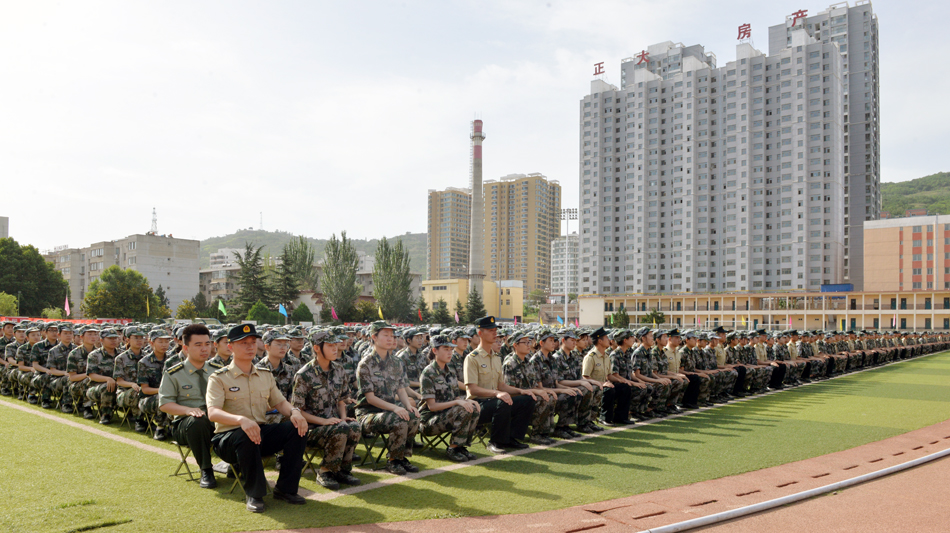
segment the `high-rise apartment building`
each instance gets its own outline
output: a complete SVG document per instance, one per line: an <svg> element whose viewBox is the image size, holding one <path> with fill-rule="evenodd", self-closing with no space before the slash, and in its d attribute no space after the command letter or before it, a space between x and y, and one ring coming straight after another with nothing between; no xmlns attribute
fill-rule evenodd
<svg viewBox="0 0 950 533"><path fill-rule="evenodd" d="M486 181L483 186L484 200L484 262L489 280L522 280L526 292L535 290L551 291L551 241L560 235L561 188L559 183L538 173L526 174L512 174L499 179Z"/></svg>
<svg viewBox="0 0 950 533"><path fill-rule="evenodd" d="M787 39L767 56L746 42L737 46L736 60L721 67L703 47L662 42L622 62L621 88L594 79L590 93L580 102L580 292L607 294L793 290L818 290L821 284L845 282L845 125L845 60L838 41L814 38L801 20L793 17L786 24Z"/></svg>
<svg viewBox="0 0 950 533"><path fill-rule="evenodd" d="M72 317L81 317L80 305L90 284L100 276L104 270L116 264L123 269L136 270L146 278L153 291L162 285L170 304L172 314L183 301L195 297L199 290L199 241L152 234L138 234L114 241L103 241L81 249L62 247L42 255L46 260L52 262L57 270L61 272L69 285Z"/></svg>
<svg viewBox="0 0 950 533"><path fill-rule="evenodd" d="M769 54L775 54L790 46L793 31L802 28L812 37L824 43L836 43L842 60L844 147L844 239L845 251L843 281L854 285L857 290L863 288L864 256L863 222L879 219L882 200L880 190L880 130L878 21L869 1L852 7L845 3L837 4L815 15L794 20L769 28Z"/></svg>
<svg viewBox="0 0 950 533"><path fill-rule="evenodd" d="M558 237L551 242L551 292L550 297L557 303L563 303L566 296L572 294L579 295L578 276L578 264L579 260L578 253L578 234L574 234Z"/></svg>
<svg viewBox="0 0 950 533"><path fill-rule="evenodd" d="M427 261L426 280L454 279L467 277L469 273L469 257L471 225L471 205L472 199L471 190L451 187L441 191L428 190L428 208Z"/></svg>
<svg viewBox="0 0 950 533"><path fill-rule="evenodd" d="M906 217L864 222L864 233L866 245L864 255L864 285L866 291L899 291L950 290L950 215L931 215Z"/></svg>

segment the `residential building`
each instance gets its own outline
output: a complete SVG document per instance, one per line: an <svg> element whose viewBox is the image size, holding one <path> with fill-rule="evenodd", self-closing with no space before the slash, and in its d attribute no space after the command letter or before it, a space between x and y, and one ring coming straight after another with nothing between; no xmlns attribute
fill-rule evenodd
<svg viewBox="0 0 950 533"><path fill-rule="evenodd" d="M237 264L237 259L238 255L243 256L245 252L245 249L225 248L210 253L210 268L214 268L228 265Z"/></svg>
<svg viewBox="0 0 950 533"><path fill-rule="evenodd" d="M667 42L655 44L634 57L622 60L621 88L596 79L580 104L580 293L597 294L818 290L822 284L839 283L844 278L845 158L844 66L838 43L815 39L800 24L793 28L789 20L788 44L766 56L747 42L737 45L736 59L721 67L703 47Z"/></svg>
<svg viewBox="0 0 950 533"><path fill-rule="evenodd" d="M869 291L929 291L950 288L950 215L918 216L864 222L864 290Z"/></svg>
<svg viewBox="0 0 950 533"><path fill-rule="evenodd" d="M526 174L512 174L499 179L484 182L484 264L487 270L487 280L521 280L526 291L541 290L547 293L551 291L551 242L560 235L561 188L558 181L548 179L540 173Z"/></svg>
<svg viewBox="0 0 950 533"><path fill-rule="evenodd" d="M523 302L524 288L520 280L507 280L499 281L481 280L480 294L487 314L502 320L521 320L523 309ZM434 311L439 308L440 300L444 301L450 315L454 315L457 301L463 305L467 305L473 281L467 278L459 278L446 280L427 280L422 282L421 293L429 308Z"/></svg>
<svg viewBox="0 0 950 533"><path fill-rule="evenodd" d="M0 238L5 238L9 237L9 217L0 217Z"/></svg>
<svg viewBox="0 0 950 533"><path fill-rule="evenodd" d="M549 296L554 302L563 304L565 296L572 294L579 295L578 278L578 234L573 234L559 237L551 242L551 292Z"/></svg>
<svg viewBox="0 0 950 533"><path fill-rule="evenodd" d="M193 298L199 291L199 256L200 242L196 240L180 239L171 236L151 234L138 234L114 241L103 241L84 248L60 247L44 254L44 258L52 263L63 275L70 287L72 317L81 319L81 309L80 305L90 284L97 279L106 268L117 264L120 268L139 271L148 281L153 291L161 285L169 301L172 313L185 300Z"/></svg>
<svg viewBox="0 0 950 533"><path fill-rule="evenodd" d="M471 220L471 189L449 187L444 190L428 190L428 230L426 279L450 279L468 275Z"/></svg>
<svg viewBox="0 0 950 533"><path fill-rule="evenodd" d="M824 44L835 43L842 59L842 117L844 153L844 260L842 282L853 284L858 290L863 286L864 260L863 225L865 221L878 220L882 202L880 184L880 157L879 42L878 21L870 2L863 1L851 6L846 2L838 3L812 16L796 18L806 12L797 12L783 24L769 27L769 54L774 55L792 46L793 34L801 27L813 38ZM809 57L807 73L811 75L814 62ZM830 72L822 71L822 76L828 76Z"/></svg>
<svg viewBox="0 0 950 533"><path fill-rule="evenodd" d="M665 314L665 321L657 327L700 328L711 329L722 326L728 329L751 330L762 328L772 330L855 330L870 329L929 330L933 329L950 330L950 290L829 292L803 291L754 294L744 293L655 295L589 295L580 297L580 325L594 326L609 325L609 317L622 307L627 310L631 324L640 323L642 316L655 309Z"/></svg>

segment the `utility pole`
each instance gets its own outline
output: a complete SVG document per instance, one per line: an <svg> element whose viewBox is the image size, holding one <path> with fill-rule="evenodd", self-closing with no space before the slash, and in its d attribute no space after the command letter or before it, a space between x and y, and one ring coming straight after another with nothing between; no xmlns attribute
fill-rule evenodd
<svg viewBox="0 0 950 533"><path fill-rule="evenodd" d="M568 281L570 276L569 271L570 248L569 244L570 240L569 225L570 221L578 219L578 208L566 208L561 210L561 220L564 220L566 224L564 246L565 244L564 257L564 320L566 325L568 321L568 309L569 301L568 294L569 286Z"/></svg>

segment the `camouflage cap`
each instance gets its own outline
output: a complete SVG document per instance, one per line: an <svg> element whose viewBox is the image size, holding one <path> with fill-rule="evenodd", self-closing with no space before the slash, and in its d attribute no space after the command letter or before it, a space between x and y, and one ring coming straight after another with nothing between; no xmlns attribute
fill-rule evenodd
<svg viewBox="0 0 950 533"><path fill-rule="evenodd" d="M513 333L509 338L512 345L516 344L524 340L529 340L533 341L534 337L530 331L524 330L520 330Z"/></svg>
<svg viewBox="0 0 950 533"><path fill-rule="evenodd" d="M342 342L348 338L345 334L341 335L334 333L333 329L337 328L331 328L329 329L317 330L312 332L310 337L313 344L328 343L333 344Z"/></svg>
<svg viewBox="0 0 950 533"><path fill-rule="evenodd" d="M454 347L454 343L445 335L437 335L432 337L430 341L430 345L433 350L442 346Z"/></svg>
<svg viewBox="0 0 950 533"><path fill-rule="evenodd" d="M125 337L140 336L144 337L145 335L144 331L137 327L126 327L123 333Z"/></svg>
<svg viewBox="0 0 950 533"><path fill-rule="evenodd" d="M26 334L28 334L36 332L38 333L42 331L39 327L35 326L33 326L26 329Z"/></svg>
<svg viewBox="0 0 950 533"><path fill-rule="evenodd" d="M111 337L118 338L119 336L118 332L112 328L104 328L99 332L100 338L109 338Z"/></svg>
<svg viewBox="0 0 950 533"><path fill-rule="evenodd" d="M47 331L50 329L57 329L58 331L59 327L56 322L46 322L48 323L43 323L40 327L43 331Z"/></svg>
<svg viewBox="0 0 950 533"><path fill-rule="evenodd" d="M536 337L538 342L542 342L549 338L557 338L557 335L555 331L549 328L542 328L537 332Z"/></svg>
<svg viewBox="0 0 950 533"><path fill-rule="evenodd" d="M19 322L21 323L16 323L14 329L16 331L25 331L29 329L31 325L27 322Z"/></svg>
<svg viewBox="0 0 950 533"><path fill-rule="evenodd" d="M568 338L577 340L579 334L572 328L567 328L560 330L559 335L560 339L568 339Z"/></svg>
<svg viewBox="0 0 950 533"><path fill-rule="evenodd" d="M369 327L369 331L370 335L376 335L380 331L384 329L392 329L395 333L395 328L390 324L384 320L380 320L372 323Z"/></svg>
<svg viewBox="0 0 950 533"><path fill-rule="evenodd" d="M301 326L297 326L292 328L287 331L287 336L290 338L306 338L306 334Z"/></svg>
<svg viewBox="0 0 950 533"><path fill-rule="evenodd" d="M59 328L60 332L65 332L67 331L72 332L76 331L76 330L72 324L68 323L63 323Z"/></svg>
<svg viewBox="0 0 950 533"><path fill-rule="evenodd" d="M150 331L149 336L149 341L154 341L160 338L172 338L172 335L162 328L157 328Z"/></svg>
<svg viewBox="0 0 950 533"><path fill-rule="evenodd" d="M408 328L403 331L403 336L406 340L410 340L414 337L418 335L426 335L425 331L420 330L416 328Z"/></svg>
<svg viewBox="0 0 950 533"><path fill-rule="evenodd" d="M272 344L271 343L276 340L290 340L290 336L278 329L273 329L266 332L263 336L263 343L266 345Z"/></svg>
<svg viewBox="0 0 950 533"><path fill-rule="evenodd" d="M222 328L218 329L212 331L212 339L215 343L222 339L227 337L227 330Z"/></svg>

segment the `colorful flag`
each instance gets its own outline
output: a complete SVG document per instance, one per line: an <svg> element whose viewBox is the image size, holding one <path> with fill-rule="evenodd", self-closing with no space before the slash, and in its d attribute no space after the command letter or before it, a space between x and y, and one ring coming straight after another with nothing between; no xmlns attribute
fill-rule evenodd
<svg viewBox="0 0 950 533"><path fill-rule="evenodd" d="M286 317L288 317L288 314L286 308L282 305L284 304L279 304L279 307L278 312Z"/></svg>
<svg viewBox="0 0 950 533"><path fill-rule="evenodd" d="M65 315L68 316L70 315L70 309L68 295L65 300L65 305L64 309L65 311Z"/></svg>
<svg viewBox="0 0 950 533"><path fill-rule="evenodd" d="M790 316L788 319L788 324L790 328L792 325L792 319Z"/></svg>
<svg viewBox="0 0 950 533"><path fill-rule="evenodd" d="M418 310L418 315L420 322L423 321L423 316L421 312L421 309Z"/></svg>
<svg viewBox="0 0 950 533"><path fill-rule="evenodd" d="M609 320L611 325L613 325L614 321L614 316L612 315L610 315L610 319Z"/></svg>
<svg viewBox="0 0 950 533"><path fill-rule="evenodd" d="M227 313L223 300L219 300L218 307L218 309L222 315L227 316Z"/></svg>
<svg viewBox="0 0 950 533"><path fill-rule="evenodd" d="M745 317L742 317L742 321L741 322L742 326L746 326L746 321Z"/></svg>
<svg viewBox="0 0 950 533"><path fill-rule="evenodd" d="M460 322L460 318L458 312L456 311L454 316L456 323L458 323Z"/></svg>
<svg viewBox="0 0 950 533"><path fill-rule="evenodd" d="M146 300L146 305L147 313L147 317L150 317L149 298L147 295Z"/></svg>
<svg viewBox="0 0 950 533"><path fill-rule="evenodd" d="M575 326L578 327L579 327L579 319L575 319Z"/></svg>
<svg viewBox="0 0 950 533"><path fill-rule="evenodd" d="M564 321L560 315L557 315L557 322L562 325L564 324Z"/></svg>
<svg viewBox="0 0 950 533"><path fill-rule="evenodd" d="M517 316L515 316L514 319L514 325L517 325L518 321Z"/></svg>
<svg viewBox="0 0 950 533"><path fill-rule="evenodd" d="M334 307L331 307L331 315L334 320L339 320L339 318L336 312Z"/></svg>
<svg viewBox="0 0 950 533"><path fill-rule="evenodd" d="M379 317L381 320L385 320L381 309L381 306L378 306L378 313Z"/></svg>

